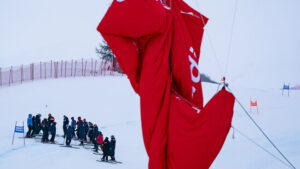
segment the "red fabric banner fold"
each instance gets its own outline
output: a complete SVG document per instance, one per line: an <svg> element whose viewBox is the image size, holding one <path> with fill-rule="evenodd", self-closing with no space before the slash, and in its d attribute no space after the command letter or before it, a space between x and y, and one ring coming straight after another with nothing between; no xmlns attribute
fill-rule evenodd
<svg viewBox="0 0 300 169"><path fill-rule="evenodd" d="M166 6L159 1L155 0L114 0L104 17L97 28L109 45L122 69L127 75L134 89L140 96L141 117L144 142L149 159L149 169L185 169L208 168L216 157L224 142L231 124L233 109L234 98L232 94L223 89L211 99L203 109L203 100L200 75L198 68L200 49L203 33L203 28L207 21L207 18L203 16L181 0L173 0L168 2L172 7ZM176 91L177 94L171 93L171 88ZM182 148L182 143L186 146Z"/></svg>

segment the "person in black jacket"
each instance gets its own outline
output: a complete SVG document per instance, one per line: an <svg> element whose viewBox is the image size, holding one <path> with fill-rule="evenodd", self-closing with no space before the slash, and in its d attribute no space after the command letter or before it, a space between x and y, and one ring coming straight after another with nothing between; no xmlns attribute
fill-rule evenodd
<svg viewBox="0 0 300 169"><path fill-rule="evenodd" d="M69 124L69 121L68 117L64 115L63 123L63 127L64 137L63 135L64 139L66 135L66 131Z"/></svg>
<svg viewBox="0 0 300 169"><path fill-rule="evenodd" d="M109 154L111 158L112 161L115 161L115 153L116 141L114 136L112 134L111 139L109 146Z"/></svg>
<svg viewBox="0 0 300 169"><path fill-rule="evenodd" d="M110 143L108 139L108 137L106 137L103 143L103 157L100 159L103 161L108 161L109 149Z"/></svg>
<svg viewBox="0 0 300 169"><path fill-rule="evenodd" d="M86 119L83 120L84 132L84 141L87 142L87 137L89 129L89 126L87 121L86 120Z"/></svg>
<svg viewBox="0 0 300 169"><path fill-rule="evenodd" d="M51 137L50 142L53 144L55 144L54 139L55 139L56 131L56 122L53 122L50 124L49 131L51 133Z"/></svg>
<svg viewBox="0 0 300 169"><path fill-rule="evenodd" d="M93 138L93 129L94 127L92 123L90 121L89 123L89 131L88 132L89 140L92 144Z"/></svg>
<svg viewBox="0 0 300 169"><path fill-rule="evenodd" d="M41 114L37 114L35 119L36 123L36 129L35 134L39 134L42 128L41 125L42 127L41 122Z"/></svg>
<svg viewBox="0 0 300 169"><path fill-rule="evenodd" d="M33 123L32 127L32 131L30 135L30 137L34 137L36 130L37 125L36 124L35 116L32 116L32 123Z"/></svg>
<svg viewBox="0 0 300 169"><path fill-rule="evenodd" d="M73 136L73 130L71 126L69 125L66 131L66 145L69 146L70 146L71 141Z"/></svg>
<svg viewBox="0 0 300 169"><path fill-rule="evenodd" d="M83 120L82 122L80 115L78 118L77 124L77 128L78 138L80 142L80 145L83 145L83 143L85 132L84 125Z"/></svg>
<svg viewBox="0 0 300 169"><path fill-rule="evenodd" d="M42 140L41 140L44 144L44 142L48 142L49 141L48 138L48 130L49 132L47 124L47 119L44 119L42 123L42 129L43 133Z"/></svg>
<svg viewBox="0 0 300 169"><path fill-rule="evenodd" d="M94 123L93 134L93 138L92 142L94 145L94 150L97 150L98 145L97 142L97 138L99 134L98 130L98 126L95 124Z"/></svg>

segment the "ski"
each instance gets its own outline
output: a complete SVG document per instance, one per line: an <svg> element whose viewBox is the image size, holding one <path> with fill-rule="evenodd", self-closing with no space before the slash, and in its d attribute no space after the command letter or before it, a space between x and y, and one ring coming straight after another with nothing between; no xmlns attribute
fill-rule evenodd
<svg viewBox="0 0 300 169"><path fill-rule="evenodd" d="M94 152L93 154L98 155L102 155L104 154Z"/></svg>
<svg viewBox="0 0 300 169"><path fill-rule="evenodd" d="M69 148L80 149L79 147L67 146L59 146L61 147L65 147Z"/></svg>
<svg viewBox="0 0 300 169"><path fill-rule="evenodd" d="M122 162L115 161L107 160L109 161L96 160L96 161L105 163L114 164L121 164Z"/></svg>
<svg viewBox="0 0 300 169"><path fill-rule="evenodd" d="M121 164L122 162L114 160L107 160L114 163L118 163Z"/></svg>

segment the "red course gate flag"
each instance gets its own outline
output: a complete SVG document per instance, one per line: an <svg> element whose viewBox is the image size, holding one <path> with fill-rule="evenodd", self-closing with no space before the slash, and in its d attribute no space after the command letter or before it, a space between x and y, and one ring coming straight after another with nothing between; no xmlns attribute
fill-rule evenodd
<svg viewBox="0 0 300 169"><path fill-rule="evenodd" d="M134 89L140 96L142 126L144 142L149 159L149 169L200 169L209 167L221 149L230 128L235 97L230 93L223 89L212 98L204 108L200 76L198 65L203 29L208 19L190 7L181 0L172 0L167 2L168 6L163 4L158 0L114 0L101 22L97 28L109 45L122 69L127 75Z"/></svg>

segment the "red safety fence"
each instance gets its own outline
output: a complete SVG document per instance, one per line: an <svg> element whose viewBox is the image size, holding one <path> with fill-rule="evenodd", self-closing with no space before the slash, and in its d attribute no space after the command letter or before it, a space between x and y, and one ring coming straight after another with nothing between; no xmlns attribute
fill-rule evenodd
<svg viewBox="0 0 300 169"><path fill-rule="evenodd" d="M116 62L112 62L103 60L88 59L90 60L82 59L80 60L62 61L52 61L46 62L32 63L28 65L24 65L6 68L0 68L0 87L6 86L10 86L14 84L20 84L24 82L44 79L57 78L77 77L94 76L120 76L124 75L122 71Z"/></svg>

